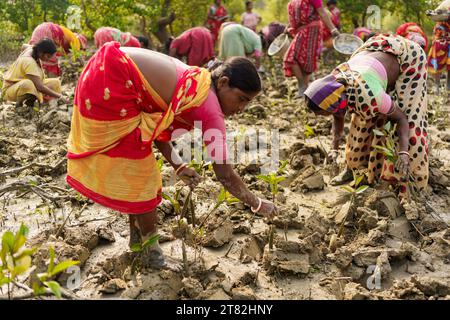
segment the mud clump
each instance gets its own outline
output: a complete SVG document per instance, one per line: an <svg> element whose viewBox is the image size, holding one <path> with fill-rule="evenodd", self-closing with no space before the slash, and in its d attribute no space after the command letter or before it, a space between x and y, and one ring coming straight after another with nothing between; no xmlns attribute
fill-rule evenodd
<svg viewBox="0 0 450 320"><path fill-rule="evenodd" d="M312 191L323 190L325 186L323 175L316 170L312 165L304 170L302 174L295 179L291 184L290 187L292 191L300 191L305 192Z"/></svg>

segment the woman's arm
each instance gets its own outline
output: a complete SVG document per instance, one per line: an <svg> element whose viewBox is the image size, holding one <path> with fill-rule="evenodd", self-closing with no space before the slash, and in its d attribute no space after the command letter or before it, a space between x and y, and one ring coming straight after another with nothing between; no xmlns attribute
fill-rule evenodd
<svg viewBox="0 0 450 320"><path fill-rule="evenodd" d="M175 153L171 142L166 142L155 140L154 142L158 149L166 160L170 163L172 167L176 170L182 165L183 165L183 162L181 158L176 151Z"/></svg>
<svg viewBox="0 0 450 320"><path fill-rule="evenodd" d="M400 151L398 152L400 161L397 162L396 166L399 171L402 175L402 178L405 182L408 178L408 174L410 162L410 156L408 152L409 148L409 124L406 116L401 109L392 104L391 112L388 114L388 118L396 123L397 123L397 131L399 139L399 147Z"/></svg>
<svg viewBox="0 0 450 320"><path fill-rule="evenodd" d="M344 130L345 118L345 114L343 115L334 115L333 118L333 125L332 129L333 135L333 150L338 150L339 148L340 141L342 137Z"/></svg>
<svg viewBox="0 0 450 320"><path fill-rule="evenodd" d="M323 7L315 9L318 11L318 12L322 20L331 32L333 36L335 36L339 35L339 32L332 22L330 17L327 13Z"/></svg>
<svg viewBox="0 0 450 320"><path fill-rule="evenodd" d="M63 96L62 95L52 90L46 86L44 84L40 77L33 75L27 75L27 76L33 83L38 91L46 95L56 98L60 98Z"/></svg>

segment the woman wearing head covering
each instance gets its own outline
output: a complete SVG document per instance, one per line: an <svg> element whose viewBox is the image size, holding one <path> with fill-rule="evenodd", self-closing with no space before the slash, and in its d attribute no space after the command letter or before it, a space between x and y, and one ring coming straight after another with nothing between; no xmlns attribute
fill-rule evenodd
<svg viewBox="0 0 450 320"><path fill-rule="evenodd" d="M396 34L404 37L419 44L427 53L428 49L428 39L426 35L420 26L416 23L412 22L408 22L401 25L397 28L396 33Z"/></svg>
<svg viewBox="0 0 450 320"><path fill-rule="evenodd" d="M214 45L211 32L207 28L201 27L196 27L187 30L184 32L170 43L169 56L180 58L183 57L187 57L187 64L193 66L197 66L201 67L214 57Z"/></svg>
<svg viewBox="0 0 450 320"><path fill-rule="evenodd" d="M450 94L450 16L449 14L447 21L438 22L435 26L433 31L434 35L433 40L429 54L428 63L428 73L433 74L438 94L440 91L440 85L441 75L447 71L447 90ZM437 8L436 11L440 10L450 12L450 0L442 2Z"/></svg>
<svg viewBox="0 0 450 320"><path fill-rule="evenodd" d="M58 55L64 53L68 54L71 49L80 50L81 48L81 44L79 39L76 34L71 31L65 27L54 23L49 22L45 22L37 26L34 30L30 39L29 44L34 45L43 39L49 39L53 40L59 51ZM55 55L48 61L42 62L42 67L47 74L48 75L57 76L61 76L61 68L60 68L57 55Z"/></svg>
<svg viewBox="0 0 450 320"><path fill-rule="evenodd" d="M195 171L187 167L173 149L170 141L180 134L193 130L195 122L200 122L208 156L218 179L229 192L261 214L271 217L276 213L276 207L270 202L261 199L250 192L229 163L224 118L243 111L248 104L261 90L261 82L256 69L248 59L239 57L232 58L216 68L212 73L205 69L188 66L176 59L153 51L136 48L121 48L119 42L109 42L104 45L90 60L80 77L76 89L70 135L68 141L68 168L67 183L83 195L104 206L129 215L130 219L130 245L137 243L141 244L156 234L157 214L156 209L162 199L162 181L152 147L154 143L168 162L173 166L176 174L193 189L201 179ZM144 254L144 265L159 268L168 266L157 243Z"/></svg>
<svg viewBox="0 0 450 320"><path fill-rule="evenodd" d="M128 32L123 32L118 29L110 27L104 27L97 29L94 35L94 39L95 43L97 49L104 45L106 42L115 41L119 42L122 46L127 47L136 47L140 49L141 45L138 39Z"/></svg>
<svg viewBox="0 0 450 320"><path fill-rule="evenodd" d="M56 98L61 98L61 81L57 78L47 79L41 67L41 61L44 62L51 60L56 53L56 47L54 43L51 39L42 39L34 45L23 51L18 58L4 75L4 81L2 91L2 95L5 100L16 102L16 107L21 108L24 104L31 110L36 100L42 103L46 97L47 99Z"/></svg>
<svg viewBox="0 0 450 320"><path fill-rule="evenodd" d="M260 60L262 53L262 45L260 36L256 33L248 28L236 23L230 23L223 26L220 33L219 54L220 59L224 60L230 57L241 56L239 57L252 56L255 58L255 65L258 69L260 66Z"/></svg>
<svg viewBox="0 0 450 320"><path fill-rule="evenodd" d="M427 69L426 54L418 44L399 36L380 35L371 38L356 52L348 62L340 65L327 77L315 81L305 93L308 107L317 114L334 116L333 130L334 134L332 158L336 159L344 125L344 116L347 111L352 115L349 135L347 139L346 154L347 169L333 181L333 184L342 184L351 179L351 170L367 169L369 184L381 179L399 186L400 196L404 197L407 193L408 187L412 186L415 192L426 189L428 178L428 149L427 94L426 87ZM379 135L388 120L396 124L395 141L395 151L390 160L378 149L385 143L385 136ZM392 158L398 158L396 163L391 162Z"/></svg>
<svg viewBox="0 0 450 320"><path fill-rule="evenodd" d="M298 96L303 96L304 91L309 84L311 74L317 70L320 48L322 44L321 19L330 30L333 36L339 35L339 31L332 23L330 17L326 12L323 6L322 0L291 0L288 4L289 27L287 31L291 34L294 38L284 58L284 72L286 77L290 77L295 76L298 81Z"/></svg>

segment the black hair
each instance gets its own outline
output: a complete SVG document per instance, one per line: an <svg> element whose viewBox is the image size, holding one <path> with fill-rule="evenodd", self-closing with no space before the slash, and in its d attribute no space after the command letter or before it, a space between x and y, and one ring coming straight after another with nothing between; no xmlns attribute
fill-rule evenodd
<svg viewBox="0 0 450 320"><path fill-rule="evenodd" d="M250 1L246 1L245 4L246 8L251 4L254 2Z"/></svg>
<svg viewBox="0 0 450 320"><path fill-rule="evenodd" d="M305 101L307 106L309 110L317 114L318 113L322 111L323 111L318 105L313 102L310 98L305 95Z"/></svg>
<svg viewBox="0 0 450 320"><path fill-rule="evenodd" d="M251 93L260 92L262 88L261 80L257 70L253 63L248 59L244 57L232 57L223 62L216 63L210 67L210 71L212 71L212 80L215 87L217 88L217 82L221 77L225 76L229 78L229 86L235 88L239 89L246 93Z"/></svg>
<svg viewBox="0 0 450 320"><path fill-rule="evenodd" d="M48 38L44 38L34 45L32 51L32 57L36 60L38 60L40 54L50 54L52 55L56 53L57 49L56 45L55 44L52 40Z"/></svg>
<svg viewBox="0 0 450 320"><path fill-rule="evenodd" d="M143 44L143 48L148 48L149 46L149 39L147 37L143 36L137 36L137 38L139 41L139 42Z"/></svg>
<svg viewBox="0 0 450 320"><path fill-rule="evenodd" d="M328 0L327 5L327 6L332 5L337 5L337 0Z"/></svg>

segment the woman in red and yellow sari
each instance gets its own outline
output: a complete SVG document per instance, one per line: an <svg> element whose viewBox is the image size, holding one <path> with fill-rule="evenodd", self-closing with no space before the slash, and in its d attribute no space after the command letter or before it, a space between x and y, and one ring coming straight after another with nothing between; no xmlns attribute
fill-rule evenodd
<svg viewBox="0 0 450 320"><path fill-rule="evenodd" d="M217 178L229 192L261 214L271 217L278 211L273 204L254 195L249 190L227 162L227 152L224 117L241 112L261 90L261 82L256 69L248 59L240 57L231 58L212 72L198 67L189 67L176 59L150 50L120 47L119 42L111 42L104 45L91 59L81 75L76 88L73 118L68 144L68 169L67 182L75 189L97 203L129 215L130 219L130 245L144 242L155 234L157 219L156 208L161 201L162 180L152 148L153 142L174 169L176 174L191 187L195 187L201 179L196 172L185 165L173 150L170 142L176 129L191 130L195 121L201 121L204 141ZM145 265L158 268L175 266L165 259L158 244L147 250L142 261Z"/></svg>
<svg viewBox="0 0 450 320"><path fill-rule="evenodd" d="M81 43L79 37L74 33L65 27L51 22L46 22L37 26L33 32L29 44L34 45L45 39L52 39L58 49L58 53L49 61L42 62L42 67L48 76L54 76L58 77L61 76L61 69L59 65L58 59L63 53L68 54L72 48L77 50L81 50Z"/></svg>
<svg viewBox="0 0 450 320"><path fill-rule="evenodd" d="M214 43L217 41L222 23L226 21L229 17L227 11L223 5L222 7L222 1L220 0L215 0L214 4L209 8L208 12L207 27L211 32L213 36Z"/></svg>
<svg viewBox="0 0 450 320"><path fill-rule="evenodd" d="M294 38L284 58L284 71L286 77L296 76L298 83L298 96L302 97L310 81L310 76L317 68L320 49L322 42L322 36L320 18L330 30L333 37L339 35L339 31L333 24L329 16L323 7L322 0L291 0L288 5L289 27L287 30Z"/></svg>

